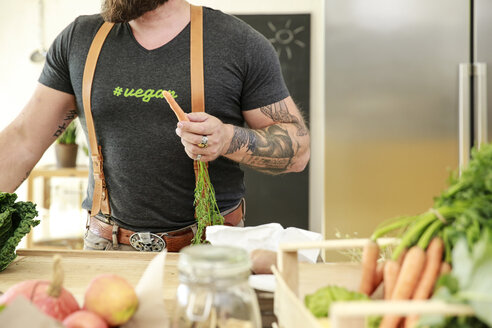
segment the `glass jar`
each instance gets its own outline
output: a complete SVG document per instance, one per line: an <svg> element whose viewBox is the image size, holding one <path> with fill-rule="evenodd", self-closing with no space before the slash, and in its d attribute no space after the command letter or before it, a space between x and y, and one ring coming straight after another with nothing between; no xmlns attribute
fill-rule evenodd
<svg viewBox="0 0 492 328"><path fill-rule="evenodd" d="M226 246L198 245L185 247L181 250L178 264L179 280L176 297L176 304L171 327L176 328L223 328L227 327L242 328L261 328L261 318L256 294L248 284L248 278L250 274L250 262L248 254L245 250L239 248Z"/></svg>

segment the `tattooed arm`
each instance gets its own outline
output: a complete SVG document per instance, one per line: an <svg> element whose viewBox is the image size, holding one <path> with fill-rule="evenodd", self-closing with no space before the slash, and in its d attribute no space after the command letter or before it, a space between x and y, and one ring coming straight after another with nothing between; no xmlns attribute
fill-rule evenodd
<svg viewBox="0 0 492 328"><path fill-rule="evenodd" d="M76 116L74 96L69 94L52 89L38 83L34 94L21 112L0 134L0 191L7 192L14 192L29 175L35 165L49 146L55 141L57 137Z"/></svg>
<svg viewBox="0 0 492 328"><path fill-rule="evenodd" d="M300 113L292 99L289 97L283 100L273 104L243 113L244 117L250 128L245 128L234 126L234 134L224 156L231 158L257 170L272 174L303 171L310 157L309 145L310 141L308 130Z"/></svg>
<svg viewBox="0 0 492 328"><path fill-rule="evenodd" d="M181 137L186 153L195 160L199 154L202 161L210 161L222 155L230 159L241 163L260 171L272 174L303 171L308 161L310 154L309 145L310 141L308 130L300 113L292 99L289 97L281 101L264 107L242 112L249 127L245 128L222 123L216 118L204 113L192 113L187 116L193 122L179 122L177 132ZM206 135L208 139L208 147L203 149L196 146L201 142L202 135Z"/></svg>

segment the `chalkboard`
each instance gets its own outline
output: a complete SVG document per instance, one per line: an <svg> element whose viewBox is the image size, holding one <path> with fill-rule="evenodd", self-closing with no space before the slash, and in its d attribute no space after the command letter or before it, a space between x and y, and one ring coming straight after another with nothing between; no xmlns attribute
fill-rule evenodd
<svg viewBox="0 0 492 328"><path fill-rule="evenodd" d="M292 173L274 176L263 174L248 168L244 167L246 190L246 226L254 226L266 223L277 222L286 227L296 227L308 230L309 222L309 167L300 173ZM309 120L310 98L310 14L290 14L288 15L236 15L265 36L272 44L276 50L279 57L284 79L292 97L303 114L307 124Z"/></svg>

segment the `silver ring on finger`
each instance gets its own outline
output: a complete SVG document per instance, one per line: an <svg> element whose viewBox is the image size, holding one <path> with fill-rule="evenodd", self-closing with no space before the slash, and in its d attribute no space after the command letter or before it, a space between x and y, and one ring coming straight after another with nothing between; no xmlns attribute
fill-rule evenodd
<svg viewBox="0 0 492 328"><path fill-rule="evenodd" d="M196 158L197 161L201 161L201 159L202 155L200 154L198 154Z"/></svg>

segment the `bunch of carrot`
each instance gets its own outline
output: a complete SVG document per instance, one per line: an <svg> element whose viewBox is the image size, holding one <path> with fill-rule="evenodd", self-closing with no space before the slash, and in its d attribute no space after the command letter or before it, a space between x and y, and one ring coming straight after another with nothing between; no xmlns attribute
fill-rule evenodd
<svg viewBox="0 0 492 328"><path fill-rule="evenodd" d="M417 216L398 218L392 222L377 229L363 250L362 259L362 275L360 287L360 292L370 295L378 287L380 283L384 281L384 298L390 300L420 300L427 299L432 295L436 281L440 275L451 271L452 263L451 253L454 246L459 239L465 237L470 248L480 239L480 232L483 228L492 226L492 145L483 145L480 150L474 149L468 166L459 177L455 171L455 176L451 177L450 186L436 198L433 208ZM379 263L380 249L377 243L378 238L388 235L396 231L401 231L398 235L400 241L393 251L390 259ZM418 321L416 316L403 317L386 315L381 321L380 328L397 327L402 324L407 328L415 327Z"/></svg>
<svg viewBox="0 0 492 328"><path fill-rule="evenodd" d="M197 230L192 241L193 244L199 244L203 242L205 233L205 227L212 225L224 224L224 219L219 210L215 196L215 192L210 180L207 164L200 161L196 161L196 168L197 172L196 177L196 183L194 193L195 216L197 223ZM171 94L167 91L163 91L163 95L179 121L189 121L189 120L185 113Z"/></svg>
<svg viewBox="0 0 492 328"><path fill-rule="evenodd" d="M378 263L379 253L380 249L376 241L369 241L364 248L363 255L363 273L360 288L360 292L370 295L384 282L384 299L389 300L424 300L429 298L432 294L434 286L439 276L450 271L452 266L447 262L443 261L444 243L440 237L435 237L429 242L426 235L418 244L404 251L400 255ZM404 327L409 328L414 327L418 321L418 316L410 316L404 319L399 316L384 316L379 328L398 327L404 320ZM423 245L428 243L427 247Z"/></svg>

